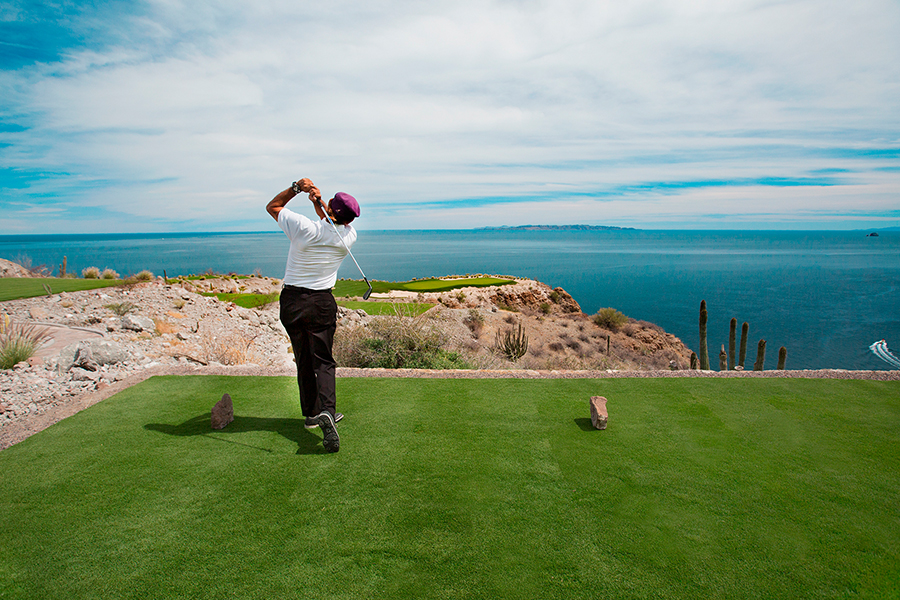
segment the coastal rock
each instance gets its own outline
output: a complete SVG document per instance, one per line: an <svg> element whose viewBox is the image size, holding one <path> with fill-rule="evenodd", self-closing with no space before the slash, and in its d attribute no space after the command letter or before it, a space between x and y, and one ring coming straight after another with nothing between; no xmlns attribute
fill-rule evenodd
<svg viewBox="0 0 900 600"><path fill-rule="evenodd" d="M84 344L77 347L73 362L73 366L90 371L97 371L99 368L99 364L93 360L91 346Z"/></svg>
<svg viewBox="0 0 900 600"><path fill-rule="evenodd" d="M15 277L19 278L24 277L33 277L34 275L26 268L14 262L4 259L0 259L0 277Z"/></svg>
<svg viewBox="0 0 900 600"><path fill-rule="evenodd" d="M29 309L29 314L32 319L38 321L42 321L48 319L48 312L43 308L38 306L34 306Z"/></svg>
<svg viewBox="0 0 900 600"><path fill-rule="evenodd" d="M520 289L516 286L500 287L490 298L491 303L498 306L520 311L525 310L536 313L545 312L545 308L549 307L551 311L563 313L581 313L581 307L564 289L558 287L553 289L542 283L536 282L524 289Z"/></svg>
<svg viewBox="0 0 900 600"><path fill-rule="evenodd" d="M129 353L126 348L117 343L105 340L93 339L83 341L68 345L60 351L58 362L59 373L64 373L76 365L76 356L82 351L82 356L89 356L92 361L98 365L113 364L128 361Z"/></svg>
<svg viewBox="0 0 900 600"><path fill-rule="evenodd" d="M71 370L72 381L97 381L99 377L98 373L78 367L73 367Z"/></svg>
<svg viewBox="0 0 900 600"><path fill-rule="evenodd" d="M135 331L153 331L155 328L155 324L153 320L143 316L126 314L121 320L122 326L123 328Z"/></svg>
<svg viewBox="0 0 900 600"><path fill-rule="evenodd" d="M215 430L221 430L234 420L233 404L230 395L226 393L222 397L213 407L211 413L211 427Z"/></svg>
<svg viewBox="0 0 900 600"><path fill-rule="evenodd" d="M608 419L607 405L607 398L600 396L595 396L590 399L591 422L594 428L600 430L606 430Z"/></svg>

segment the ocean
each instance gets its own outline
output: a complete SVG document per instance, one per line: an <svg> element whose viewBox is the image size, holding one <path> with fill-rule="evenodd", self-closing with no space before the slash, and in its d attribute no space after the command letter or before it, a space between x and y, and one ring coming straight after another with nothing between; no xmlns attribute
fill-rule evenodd
<svg viewBox="0 0 900 600"><path fill-rule="evenodd" d="M701 299L709 306L708 338L712 363L716 364L720 344L727 344L730 318L749 323L748 366L753 365L758 339L767 340L766 367L775 368L779 346L787 347L787 368L889 369L889 365L868 351L871 343L885 338L890 349L900 350L900 232L891 231L872 238L861 232L572 230L500 230L361 231L353 252L369 279L398 280L455 274L480 273L529 277L569 292L589 315L604 307L614 307L632 318L656 323L695 350L699 347L698 320ZM250 233L58 235L0 236L0 258L58 267L65 255L69 271L79 273L84 267L112 268L124 275L147 269L158 275L198 274L206 271L248 273L282 277L288 244L281 231ZM344 261L339 277L360 279L351 260Z"/></svg>

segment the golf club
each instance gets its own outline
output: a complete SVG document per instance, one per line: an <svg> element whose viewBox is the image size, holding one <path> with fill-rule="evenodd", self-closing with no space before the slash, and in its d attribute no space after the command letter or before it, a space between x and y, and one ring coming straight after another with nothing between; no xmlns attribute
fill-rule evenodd
<svg viewBox="0 0 900 600"><path fill-rule="evenodd" d="M336 228L336 226L328 214L328 208L320 195L317 200L323 208L326 220L331 224L335 232L360 272L364 280L368 287L367 291L363 294L363 299L367 300L370 296L372 292L372 286L365 275L343 238Z"/></svg>

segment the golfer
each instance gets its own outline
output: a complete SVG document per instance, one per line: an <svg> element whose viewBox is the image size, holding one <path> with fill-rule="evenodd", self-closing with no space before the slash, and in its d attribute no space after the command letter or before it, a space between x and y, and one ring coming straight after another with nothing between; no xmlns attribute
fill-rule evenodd
<svg viewBox="0 0 900 600"><path fill-rule="evenodd" d="M302 178L274 197L267 205L267 210L291 241L280 300L280 318L290 338L296 362L301 405L307 428L319 426L323 433L323 446L327 452L339 452L340 443L336 423L344 416L336 412L335 363L332 352L337 316L337 306L331 291L336 282L338 269L358 235L350 224L360 214L359 205L353 196L339 191L329 202L326 213L321 202L321 193L309 178ZM287 203L300 193L308 194L319 219L314 221L287 208Z"/></svg>

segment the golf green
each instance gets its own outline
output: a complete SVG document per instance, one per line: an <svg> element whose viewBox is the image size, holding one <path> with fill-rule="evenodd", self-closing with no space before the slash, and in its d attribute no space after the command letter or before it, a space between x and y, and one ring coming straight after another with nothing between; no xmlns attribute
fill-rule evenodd
<svg viewBox="0 0 900 600"><path fill-rule="evenodd" d="M304 430L292 377L152 377L0 453L0 598L852 598L896 598L900 593L900 387L897 382L777 379L464 380L410 379L339 379L341 452L325 454L318 430ZM235 421L222 431L210 430L209 409L226 391L234 399ZM609 398L609 429L599 432L590 427L588 400L592 394Z"/></svg>

